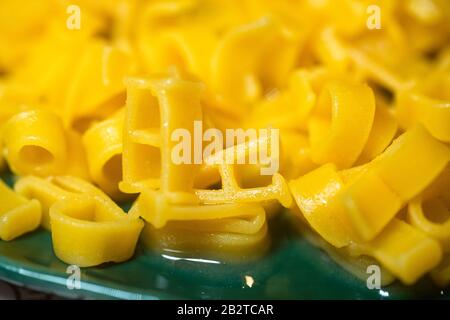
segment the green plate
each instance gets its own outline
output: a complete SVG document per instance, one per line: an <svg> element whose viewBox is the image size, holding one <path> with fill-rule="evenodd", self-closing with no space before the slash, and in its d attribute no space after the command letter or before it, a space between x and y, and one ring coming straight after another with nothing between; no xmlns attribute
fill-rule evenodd
<svg viewBox="0 0 450 320"><path fill-rule="evenodd" d="M119 264L110 264L81 270L81 289L68 290L66 283L69 276L66 272L68 265L57 259L52 249L50 232L39 230L9 242L0 241L0 278L7 281L33 289L66 297L87 298L150 299L385 299L450 298L449 290L437 289L426 276L413 287L404 286L397 282L380 290L369 290L364 282L349 274L338 265L323 251L311 245L293 226L286 214L282 214L270 223L271 248L265 255L255 260L240 263L201 259L197 257L175 256L163 254L146 249L139 244L134 258L127 262ZM11 184L11 178L8 174L3 178Z"/></svg>

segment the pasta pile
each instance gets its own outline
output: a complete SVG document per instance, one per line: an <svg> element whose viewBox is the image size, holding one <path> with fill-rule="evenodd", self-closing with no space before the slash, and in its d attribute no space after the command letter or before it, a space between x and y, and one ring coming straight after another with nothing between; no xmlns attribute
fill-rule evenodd
<svg viewBox="0 0 450 320"><path fill-rule="evenodd" d="M62 261L84 267L130 259L140 238L145 244L188 250L194 249L236 253L262 251L267 239L269 218L284 206L333 251L348 261L368 257L406 284L412 284L428 272L440 287L450 283L450 4L448 0L235 0L123 0L95 1L31 0L26 3L0 1L0 129L3 169L9 168L17 178L13 191L0 183L0 238L6 242L42 226L51 231L54 251ZM280 129L280 148L278 173L261 175L262 164L241 164L239 160L256 156L260 149L278 143L269 135L230 144L201 163L173 163L171 156L176 145L171 136L180 127L195 136L197 123L203 123L203 133L207 128L228 129ZM225 154L233 154L234 164L213 162ZM128 214L115 203L134 201Z"/></svg>

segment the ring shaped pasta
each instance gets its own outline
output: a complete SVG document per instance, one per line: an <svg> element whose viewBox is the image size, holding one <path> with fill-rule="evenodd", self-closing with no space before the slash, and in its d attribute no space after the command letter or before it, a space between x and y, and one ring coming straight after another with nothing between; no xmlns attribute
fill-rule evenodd
<svg viewBox="0 0 450 320"><path fill-rule="evenodd" d="M450 249L450 198L450 167L447 167L433 182L425 191L411 201L408 206L408 213L407 218L408 222L425 233L430 237L437 239L442 245L444 251L448 252Z"/></svg>
<svg viewBox="0 0 450 320"><path fill-rule="evenodd" d="M190 26L182 29L177 28L166 30L151 36L145 45L149 46L148 53L144 57L150 70L155 73L164 72L170 67L174 66L187 71L200 77L206 81L210 76L210 62L213 50L216 46L217 39L211 30L203 28L199 28L194 26Z"/></svg>
<svg viewBox="0 0 450 320"><path fill-rule="evenodd" d="M424 202L422 197L418 197L409 203L408 210L408 219L412 225L419 229L429 236L438 240L442 243L443 247L447 252L450 248L450 231L449 208L443 199L435 198ZM433 215L437 219L439 218L445 221L441 223L431 221L427 216L427 212Z"/></svg>
<svg viewBox="0 0 450 320"><path fill-rule="evenodd" d="M330 162L334 163L340 168L347 168L355 162L361 153L369 137L373 122L375 111L375 102L372 90L366 85L332 82L325 86L321 93L315 110L309 124L309 129L311 149L311 156L314 162L320 164L324 164Z"/></svg>
<svg viewBox="0 0 450 320"><path fill-rule="evenodd" d="M55 175L63 173L68 159L68 148L66 138L66 134L61 119L53 113L45 110L33 110L20 113L13 117L6 123L3 134L5 146L6 158L13 172L17 174L24 175L33 174L42 176Z"/></svg>

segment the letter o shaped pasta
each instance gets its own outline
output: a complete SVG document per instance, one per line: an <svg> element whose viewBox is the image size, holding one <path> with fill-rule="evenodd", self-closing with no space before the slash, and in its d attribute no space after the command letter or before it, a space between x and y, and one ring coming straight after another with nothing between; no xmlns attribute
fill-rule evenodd
<svg viewBox="0 0 450 320"><path fill-rule="evenodd" d="M65 132L62 121L58 116L51 112L46 110L33 110L20 113L13 117L6 123L4 132L5 156L11 169L15 174L22 175L32 175L45 176L58 174L62 172L66 163L67 157L67 145Z"/></svg>

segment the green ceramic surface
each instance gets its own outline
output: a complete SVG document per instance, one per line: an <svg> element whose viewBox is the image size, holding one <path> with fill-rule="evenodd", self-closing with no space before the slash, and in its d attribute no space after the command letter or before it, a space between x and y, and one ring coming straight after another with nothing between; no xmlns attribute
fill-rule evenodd
<svg viewBox="0 0 450 320"><path fill-rule="evenodd" d="M201 259L195 256L174 257L146 249L140 243L132 260L119 264L110 264L81 270L81 289L69 290L65 284L69 275L66 272L68 265L57 259L53 253L50 233L44 230L39 230L9 242L0 241L0 278L7 281L34 289L67 297L85 298L154 299L375 299L450 298L450 290L437 289L426 276L413 287L405 287L397 282L381 290L369 290L364 282L347 273L321 250L313 246L293 228L287 216L282 214L271 222L269 231L272 241L270 250L263 256L255 260L240 263ZM251 277L254 281L251 287L245 281ZM11 176L4 176L5 180L11 183Z"/></svg>

